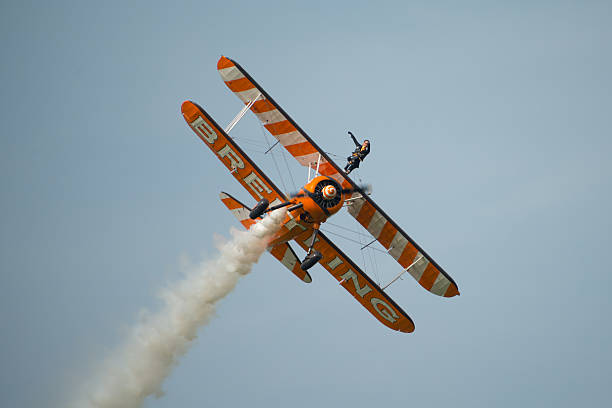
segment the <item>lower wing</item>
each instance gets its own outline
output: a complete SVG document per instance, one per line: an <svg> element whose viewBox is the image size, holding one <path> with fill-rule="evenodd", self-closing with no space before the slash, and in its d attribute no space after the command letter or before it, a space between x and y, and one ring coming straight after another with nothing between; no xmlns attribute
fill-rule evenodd
<svg viewBox="0 0 612 408"><path fill-rule="evenodd" d="M322 253L323 257L320 263L344 288L376 318L384 325L394 330L407 333L413 332L415 328L414 324L410 317L375 283L349 258L320 231L314 245L314 249ZM312 237L312 231L307 231L295 239L303 249L308 250Z"/></svg>

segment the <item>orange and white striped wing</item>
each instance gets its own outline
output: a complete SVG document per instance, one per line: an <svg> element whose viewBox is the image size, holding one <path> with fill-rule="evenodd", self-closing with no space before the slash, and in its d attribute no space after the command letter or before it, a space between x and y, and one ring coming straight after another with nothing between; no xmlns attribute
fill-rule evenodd
<svg viewBox="0 0 612 408"><path fill-rule="evenodd" d="M263 125L300 164L307 167L316 167L320 156L319 170L320 174L336 179L344 187L350 187L349 183L329 157L293 120L238 63L225 57L220 57L217 67L222 79L231 91L246 105L254 101L250 109L258 118Z"/></svg>
<svg viewBox="0 0 612 408"><path fill-rule="evenodd" d="M257 222L250 218L250 210L246 206L236 199L229 194L222 191L219 196L222 202L232 213L235 217L247 230Z"/></svg>
<svg viewBox="0 0 612 408"><path fill-rule="evenodd" d="M416 279L419 284L432 293L440 296L449 297L459 295L458 287L452 278L416 243L366 195L356 193L354 198L347 207L349 213L364 227L368 230L371 234L403 268L411 268L407 271Z"/></svg>
<svg viewBox="0 0 612 408"><path fill-rule="evenodd" d="M367 310L384 325L394 330L407 333L413 332L415 328L414 324L410 317L375 283L347 256L320 231L313 247L323 255L319 263ZM308 250L312 240L312 231L306 231L295 239L303 249Z"/></svg>

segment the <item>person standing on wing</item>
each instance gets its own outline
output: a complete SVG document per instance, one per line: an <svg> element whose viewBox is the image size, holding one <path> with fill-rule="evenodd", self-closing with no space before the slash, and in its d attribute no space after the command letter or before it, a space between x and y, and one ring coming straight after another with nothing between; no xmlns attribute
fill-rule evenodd
<svg viewBox="0 0 612 408"><path fill-rule="evenodd" d="M370 151L370 143L367 139L361 144L357 141L353 134L349 131L348 133L355 144L356 148L351 156L347 157L348 162L344 169L347 175L354 169L359 167L361 161L363 161Z"/></svg>

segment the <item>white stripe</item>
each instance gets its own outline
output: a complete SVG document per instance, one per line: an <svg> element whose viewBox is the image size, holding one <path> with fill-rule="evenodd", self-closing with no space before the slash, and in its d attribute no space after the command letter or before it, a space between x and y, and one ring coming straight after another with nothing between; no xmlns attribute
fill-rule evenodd
<svg viewBox="0 0 612 408"><path fill-rule="evenodd" d="M425 270L429 264L429 260L428 260L424 257L422 257L422 259L418 261L415 265L412 266L408 272L418 281L420 280ZM419 251L412 262L416 261L416 260L422 256L422 255Z"/></svg>
<svg viewBox="0 0 612 408"><path fill-rule="evenodd" d="M220 69L218 71L224 81L230 81L242 78L245 76L234 66L226 68Z"/></svg>
<svg viewBox="0 0 612 408"><path fill-rule="evenodd" d="M249 213L251 213L244 208L239 208L231 210L235 217L240 221L242 221L248 218L249 218Z"/></svg>
<svg viewBox="0 0 612 408"><path fill-rule="evenodd" d="M371 233L374 238L378 239L383 228L387 220L377 211L375 211L368 225L367 230Z"/></svg>
<svg viewBox="0 0 612 408"><path fill-rule="evenodd" d="M269 124L281 122L287 120L277 109L273 109L275 110L267 111L268 112L255 113L256 115L263 124Z"/></svg>
<svg viewBox="0 0 612 408"><path fill-rule="evenodd" d="M309 166L311 164L316 164L317 161L319 156L319 153L315 152L315 153L303 155L301 156L294 156L301 164L305 166Z"/></svg>
<svg viewBox="0 0 612 408"><path fill-rule="evenodd" d="M348 211L353 217L357 218L358 215L362 207L366 200L363 198L359 199L357 199L351 202L352 203L346 207Z"/></svg>
<svg viewBox="0 0 612 408"><path fill-rule="evenodd" d="M390 244L390 248L389 253L394 259L398 260L406 247L408 243L408 240L398 230Z"/></svg>
<svg viewBox="0 0 612 408"><path fill-rule="evenodd" d="M281 261L291 272L298 260L292 252L289 246L287 246L287 249Z"/></svg>
<svg viewBox="0 0 612 408"><path fill-rule="evenodd" d="M289 146L294 144L306 142L306 140L300 133L296 131L291 132L273 136L284 146Z"/></svg>
<svg viewBox="0 0 612 408"><path fill-rule="evenodd" d="M243 102L248 103L255 99L257 96L257 100L262 100L264 99L263 95L260 95L260 92L257 88L253 88L240 92L234 92ZM260 96L258 97L259 94Z"/></svg>
<svg viewBox="0 0 612 408"><path fill-rule="evenodd" d="M431 292L440 296L443 296L446 292L448 288L450 285L450 281L441 273L440 272L430 291Z"/></svg>

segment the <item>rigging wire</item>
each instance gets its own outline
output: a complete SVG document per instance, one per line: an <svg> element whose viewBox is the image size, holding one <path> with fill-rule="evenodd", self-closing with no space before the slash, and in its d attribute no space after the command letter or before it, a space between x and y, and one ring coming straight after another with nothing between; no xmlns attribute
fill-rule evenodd
<svg viewBox="0 0 612 408"><path fill-rule="evenodd" d="M325 153L331 156L338 157L336 158L340 158L343 157L336 154L329 152L326 151Z"/></svg>
<svg viewBox="0 0 612 408"><path fill-rule="evenodd" d="M347 237L345 236L329 230L327 229L321 229L323 232L331 234L344 239L351 242L361 245L363 245L363 243ZM386 253L388 252L379 249L370 247L372 250L377 251L382 253ZM326 224L328 223L327 221Z"/></svg>
<svg viewBox="0 0 612 408"><path fill-rule="evenodd" d="M373 271L377 279L379 286L381 281L380 271L376 257L376 253L372 251L376 251L384 253L388 253L387 252L371 246L367 246L367 248L363 248L364 244L362 237L365 241L369 241L370 235L362 233L340 225L327 221L326 224L346 231L359 237L360 250L361 250L364 265L366 264L365 255L362 253L370 248L371 251L368 251L368 258L372 266ZM338 236L351 241L357 243L357 241L352 240L340 234L329 231L331 233Z"/></svg>
<svg viewBox="0 0 612 408"><path fill-rule="evenodd" d="M325 225L331 225L340 229L342 229L352 233L356 235L359 235L367 238L368 237L371 235L365 234L362 232L353 230L349 228L345 227L341 225L336 224L329 221L326 221Z"/></svg>
<svg viewBox="0 0 612 408"><path fill-rule="evenodd" d="M360 250L361 255L364 267L364 272L368 273L367 272L367 268L366 267L367 265L365 257L364 252L363 250ZM363 247L361 240L362 242L362 237L363 236L359 235L359 239L360 245L362 245Z"/></svg>
<svg viewBox="0 0 612 408"><path fill-rule="evenodd" d="M253 153L258 154L265 155L265 153L264 151L256 150L250 147L243 147L243 150L248 153L253 154Z"/></svg>
<svg viewBox="0 0 612 408"><path fill-rule="evenodd" d="M274 152L270 152L271 155L276 169L279 175L284 191L288 191L287 190L286 186L275 157L273 153ZM262 125L260 121L260 128L268 145L268 148L271 148L271 145L269 141L266 133L264 129L263 124Z"/></svg>
<svg viewBox="0 0 612 408"><path fill-rule="evenodd" d="M379 267L378 265L376 253L373 253L372 251L372 256L374 260L376 273L378 278ZM381 286L382 281L381 281L379 277L378 285Z"/></svg>
<svg viewBox="0 0 612 408"><path fill-rule="evenodd" d="M370 263L372 266L373 271L376 278L379 286L381 281L379 276L378 271L375 267L375 264L373 258L374 258L373 255L372 251L368 251L370 250L366 251L370 260ZM369 246L366 250L370 248Z"/></svg>
<svg viewBox="0 0 612 408"><path fill-rule="evenodd" d="M283 148L281 151L281 155L283 158L285 162L286 167L292 183L293 185L293 191L295 191L297 190L297 186L293 178L293 176L288 163L287 159L285 155L285 151Z"/></svg>
<svg viewBox="0 0 612 408"><path fill-rule="evenodd" d="M242 146L245 147L245 146L254 147L261 149L266 149L266 146L261 144L254 143L247 140L240 140Z"/></svg>
<svg viewBox="0 0 612 408"><path fill-rule="evenodd" d="M235 140L240 140L240 142L244 142L254 144L259 146L260 147L266 147L266 144L264 143L260 140L238 136L233 138Z"/></svg>

